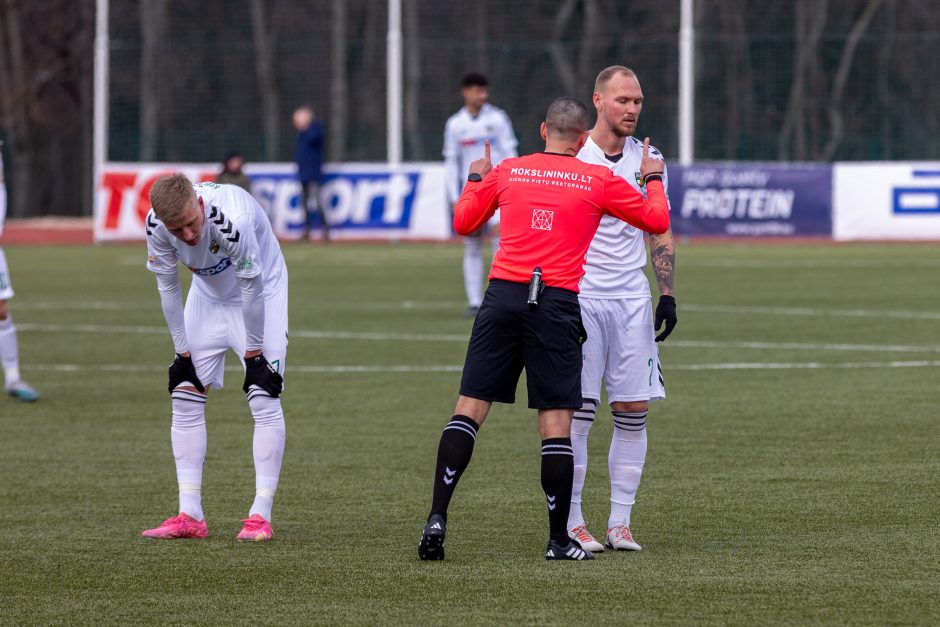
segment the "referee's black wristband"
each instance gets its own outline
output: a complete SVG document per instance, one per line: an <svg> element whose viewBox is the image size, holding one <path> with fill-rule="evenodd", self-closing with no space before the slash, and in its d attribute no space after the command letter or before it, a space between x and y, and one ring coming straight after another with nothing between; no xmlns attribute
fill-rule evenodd
<svg viewBox="0 0 940 627"><path fill-rule="evenodd" d="M644 176L644 184L645 184L651 181L657 180L663 183L663 177L661 173L653 173L648 175Z"/></svg>

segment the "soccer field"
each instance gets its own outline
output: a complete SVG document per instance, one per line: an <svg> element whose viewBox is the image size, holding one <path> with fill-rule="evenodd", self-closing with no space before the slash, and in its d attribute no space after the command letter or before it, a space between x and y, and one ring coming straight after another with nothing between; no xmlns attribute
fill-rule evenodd
<svg viewBox="0 0 940 627"><path fill-rule="evenodd" d="M203 492L210 537L205 541L145 541L137 534L176 512L176 481L170 447L166 368L173 354L152 276L144 269L145 247L6 247L17 297L10 303L20 331L22 373L44 396L34 406L0 398L0 502L2 506L0 621L5 624L95 623L308 624L727 624L731 623L936 624L940 621L940 424L937 407L940 372L940 247L924 245L679 245L677 263L679 324L662 349L668 399L650 410L649 454L632 525L642 553L602 553L594 562L545 562L547 524L539 481L539 441L534 413L523 405L495 406L451 507L446 562L419 562L415 551L429 503L437 440L453 408L470 322L465 319L459 245L288 245L291 335L284 400L289 440L274 515L275 541L263 546L233 541L253 497L252 426L235 357L230 359L225 390L211 392L207 413L209 441ZM612 427L606 410L592 432L584 508L594 534L602 533L608 510L606 453Z"/></svg>

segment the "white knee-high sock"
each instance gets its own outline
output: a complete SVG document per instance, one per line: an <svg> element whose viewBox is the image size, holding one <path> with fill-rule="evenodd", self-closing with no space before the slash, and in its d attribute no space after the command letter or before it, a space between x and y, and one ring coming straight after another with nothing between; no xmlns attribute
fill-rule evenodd
<svg viewBox="0 0 940 627"><path fill-rule="evenodd" d="M172 394L172 415L171 438L177 473L179 489L179 511L199 520L203 520L204 516L201 503L201 492L202 474L207 445L207 436L205 416L206 395L178 388Z"/></svg>
<svg viewBox="0 0 940 627"><path fill-rule="evenodd" d="M253 452L256 475L256 494L248 516L259 514L270 522L272 518L273 501L278 484L286 436L286 430L283 412L279 398L272 398L254 387L249 390L249 404L255 423L253 443Z"/></svg>
<svg viewBox="0 0 940 627"><path fill-rule="evenodd" d="M20 380L18 352L18 346L15 325L14 327L12 316L8 316L7 318L0 320L0 365L2 365L5 377L5 384L8 386Z"/></svg>
<svg viewBox="0 0 940 627"><path fill-rule="evenodd" d="M647 411L641 412L613 412L614 427L608 461L611 485L611 512L607 527L623 524L629 526L631 513L640 481L647 451L647 434L646 425Z"/></svg>
<svg viewBox="0 0 940 627"><path fill-rule="evenodd" d="M585 523L581 505L583 488L585 481L587 462L587 447L588 437L595 418L597 402L591 399L583 399L581 409L574 412L571 428L571 438L574 457L574 468L571 505L569 513L568 524L568 529Z"/></svg>
<svg viewBox="0 0 940 627"><path fill-rule="evenodd" d="M482 303L482 294L484 278L482 252L483 242L481 237L464 237L463 271L465 287L465 291L469 307L479 307Z"/></svg>

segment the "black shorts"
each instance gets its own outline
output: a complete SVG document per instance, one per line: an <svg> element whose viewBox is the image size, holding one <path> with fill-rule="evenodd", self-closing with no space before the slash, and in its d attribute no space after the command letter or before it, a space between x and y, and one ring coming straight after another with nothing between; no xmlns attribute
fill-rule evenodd
<svg viewBox="0 0 940 627"><path fill-rule="evenodd" d="M460 389L460 395L493 402L514 403L517 384L524 367L527 375L529 407L536 409L576 409L581 407L581 377L582 359L581 346L586 336L581 320L579 303L576 292L559 288L546 287L540 297L538 306L527 305L528 285L495 279L490 282L475 320L464 366Z"/></svg>

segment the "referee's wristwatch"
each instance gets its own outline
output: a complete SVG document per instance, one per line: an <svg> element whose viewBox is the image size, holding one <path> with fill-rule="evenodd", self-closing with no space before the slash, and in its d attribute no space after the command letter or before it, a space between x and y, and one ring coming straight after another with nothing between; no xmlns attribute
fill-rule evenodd
<svg viewBox="0 0 940 627"><path fill-rule="evenodd" d="M482 180L482 176L478 173L469 173L467 180L470 182L481 182Z"/></svg>

